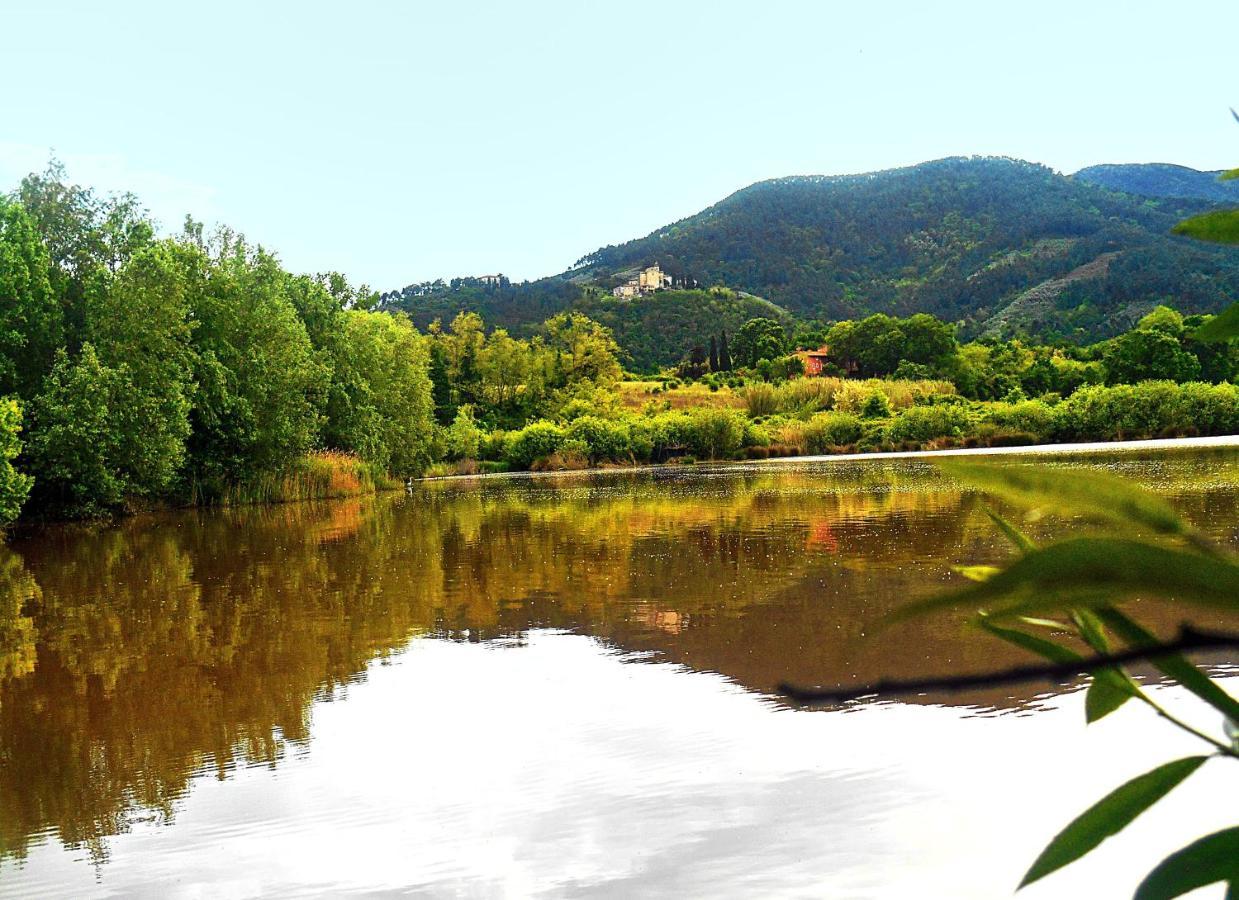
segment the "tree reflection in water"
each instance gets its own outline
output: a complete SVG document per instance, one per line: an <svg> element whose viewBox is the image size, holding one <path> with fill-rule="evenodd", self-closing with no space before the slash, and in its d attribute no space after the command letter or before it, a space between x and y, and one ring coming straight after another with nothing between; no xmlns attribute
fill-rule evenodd
<svg viewBox="0 0 1239 900"><path fill-rule="evenodd" d="M866 625L897 606L941 588L955 563L996 560L1004 554L976 496L962 491L920 461L739 468L719 473L619 473L426 483L406 497L184 513L131 520L110 528L54 527L14 537L0 554L0 858L19 858L48 834L102 862L108 839L141 819L171 820L194 775L211 772L223 780L238 765L271 765L309 743L312 703L341 696L375 658L400 652L415 635L454 640L519 639L531 629L549 627L590 635L622 650L720 673L750 689L767 693L780 681L839 683L976 670L1023 661L999 644L969 638L949 622L925 619L866 639ZM1214 535L1233 539L1236 523L1233 451L1175 458L1127 456L1125 463ZM1024 693L919 698L920 702L1019 707L1035 699L1031 688ZM426 691L451 692L451 683L434 683ZM1045 533L1064 526L1046 522L1032 527Z"/></svg>

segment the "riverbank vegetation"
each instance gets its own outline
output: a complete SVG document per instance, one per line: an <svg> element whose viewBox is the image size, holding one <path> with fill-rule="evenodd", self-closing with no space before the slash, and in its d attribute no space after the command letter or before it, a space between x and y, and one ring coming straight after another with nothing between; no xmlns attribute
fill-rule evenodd
<svg viewBox="0 0 1239 900"><path fill-rule="evenodd" d="M500 328L487 337L477 315L462 314L444 331L432 327L432 340L444 343L443 355L455 360L437 394L456 403L439 409L446 428L434 474L462 474L509 469L562 469L700 459L763 458L809 454L927 449L1239 433L1239 353L1233 343L1208 343L1195 337L1214 317L1185 317L1163 305L1149 312L1132 331L1085 348L1037 346L1017 341L959 344L952 327L924 314L901 320L883 315L790 333L776 320L751 320L729 338L734 355L723 369L719 347L728 347L728 333L709 336L711 351L691 347L681 364L655 378L618 380L619 366L608 358L623 351L595 324L589 331L602 366L571 395L549 394L535 378L528 392L495 381L493 358L518 359L543 352L541 341L517 342ZM826 375L806 377L796 346L822 346ZM461 346L473 346L477 362L461 365Z"/></svg>
<svg viewBox="0 0 1239 900"><path fill-rule="evenodd" d="M429 353L425 340L405 318L372 311L372 294L337 275L305 276L288 273L271 253L224 228L210 235L191 220L177 236L161 239L133 196L103 197L69 183L55 164L45 174L28 176L12 196L0 198L0 391L7 398L0 426L6 468L0 471L0 491L6 521L25 503L27 514L90 517L151 504L244 502L354 493L420 473L429 462L433 429Z"/></svg>
<svg viewBox="0 0 1239 900"><path fill-rule="evenodd" d="M55 163L0 201L0 522L26 516L89 517L160 505L260 502L345 495L393 486L416 476L868 451L1239 433L1239 347L1200 339L1216 317L1182 315L1169 306L1154 307L1127 333L1087 346L990 339L960 343L955 326L925 314L827 322L796 321L752 297L744 322L719 311L738 296L725 287L644 297L619 319L599 307L600 322L577 310L552 314L518 337L468 311L433 319L421 333L405 315L382 306L378 295L335 274L301 275L286 271L274 255L224 227L209 234L191 219L178 234L163 238L132 195L103 197L70 183ZM650 373L650 334L682 344L681 361Z"/></svg>

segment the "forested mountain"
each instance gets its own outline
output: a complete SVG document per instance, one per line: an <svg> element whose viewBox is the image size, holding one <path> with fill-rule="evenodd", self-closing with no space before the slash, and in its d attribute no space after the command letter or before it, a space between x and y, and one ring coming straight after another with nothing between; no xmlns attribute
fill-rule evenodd
<svg viewBox="0 0 1239 900"><path fill-rule="evenodd" d="M1162 163L1141 164L1111 164L1091 166L1076 172L1072 178L1109 189L1143 197L1162 198L1182 198L1203 200L1215 203L1239 204L1239 181L1224 182L1217 180L1222 171L1201 171L1184 166Z"/></svg>
<svg viewBox="0 0 1239 900"><path fill-rule="evenodd" d="M1078 338L1111 334L1128 327L1159 300L1169 300L1185 311L1216 311L1239 292L1239 251L1203 246L1168 234L1175 221L1206 205L1200 200L1138 200L1060 175L1045 167L1003 158L952 158L896 170L856 176L783 178L752 185L698 214L626 244L603 248L581 260L576 274L599 278L645 260L657 260L668 271L688 270L703 283L723 282L762 295L799 315L827 319L853 318L874 312L901 314L929 312L949 320L963 320L978 332L1002 312L1002 329Z"/></svg>
<svg viewBox="0 0 1239 900"><path fill-rule="evenodd" d="M752 318L766 317L790 324L793 316L766 300L720 287L704 290L669 290L625 300L615 298L593 285L583 285L558 276L532 282L484 284L475 279L457 279L452 283L425 284L382 296L383 307L405 310L422 330L437 319L445 326L460 312L477 312L489 327L502 327L521 337L535 333L546 318L570 308L610 328L627 357L624 362L635 371L650 371L679 362L693 346L706 346L711 336L726 330L733 333Z"/></svg>
<svg viewBox="0 0 1239 900"><path fill-rule="evenodd" d="M898 315L927 312L961 324L964 336L1026 334L1080 342L1109 336L1127 329L1160 302L1187 312L1216 312L1239 294L1239 250L1207 245L1171 235L1170 228L1185 216L1212 207L1206 199L1133 197L1032 163L1003 158L952 158L866 175L789 177L757 183L696 214L639 239L594 251L561 276L513 286L463 282L417 285L384 296L387 304L408 310L419 324L466 309L480 312L488 323L521 329L563 308L587 308L592 317L632 325L620 344L656 348L640 357L669 362L686 349L640 329L655 298L630 310L607 293L623 273L657 261L666 273L761 296L800 319L831 320L858 318L878 311Z"/></svg>

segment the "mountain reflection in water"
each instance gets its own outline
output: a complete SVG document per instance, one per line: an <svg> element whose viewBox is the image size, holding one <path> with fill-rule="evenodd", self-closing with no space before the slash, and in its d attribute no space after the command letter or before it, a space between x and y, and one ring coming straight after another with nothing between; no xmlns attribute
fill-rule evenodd
<svg viewBox="0 0 1239 900"><path fill-rule="evenodd" d="M948 707L958 754L945 766L962 768L1005 728L987 714L1051 709L1073 701L1036 686L848 707L848 714L794 712L767 695L779 681L847 683L987 669L1027 659L940 616L865 635L884 613L954 582L951 565L997 561L1007 554L974 493L959 489L924 461L883 461L425 482L409 496L170 514L101 527L51 527L14 536L0 551L0 894L65 887L34 857L59 844L107 890L116 836L150 844L172 823L182 845L228 847L229 858L274 858L284 845L302 869L255 880L264 893L301 885L524 893L538 886L505 881L512 872L543 873L552 859L512 867L508 850L454 845L400 810L441 803L475 824L459 835L500 834L519 819L562 867L564 831L582 840L580 872L560 871L556 890L577 895L600 883L590 855L622 842L645 847L642 865L616 868L603 882L614 892L693 893L724 882L740 893L780 893L797 871L819 887L824 866L837 889L871 896L873 872L906 852L883 822L907 819L928 787L904 771L899 731ZM1216 538L1235 543L1239 486L1236 451L1061 457L1055 463L1112 467L1145 481ZM305 870L321 828L330 828L372 867L368 883ZM162 878L209 878L221 855L161 857L154 844L140 854L146 869L129 887L149 890ZM500 854L473 882L445 861L474 852ZM852 823L823 848L809 823L818 816ZM375 789L352 796L339 785L341 772L377 780ZM1176 625L1175 610L1147 605L1141 615L1165 630ZM1028 526L1041 537L1087 524L1044 521ZM435 771L469 772L473 786L437 784ZM823 771L820 740L849 748ZM732 799L751 792L742 821L727 821ZM736 849L759 847L769 873ZM1044 834L1015 853L1014 872ZM228 809L225 819L194 817L198 810ZM1054 733L1084 731L1075 717ZM688 821L696 844L681 844ZM632 778L655 782L633 793ZM714 866L705 881L687 874Z"/></svg>

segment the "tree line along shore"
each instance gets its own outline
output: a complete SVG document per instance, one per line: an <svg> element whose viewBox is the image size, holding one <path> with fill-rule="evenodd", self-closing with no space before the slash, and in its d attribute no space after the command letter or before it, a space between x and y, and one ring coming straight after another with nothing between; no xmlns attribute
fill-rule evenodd
<svg viewBox="0 0 1239 900"><path fill-rule="evenodd" d="M54 164L0 200L0 519L101 517L150 506L278 501L341 496L400 486L409 478L428 475L862 451L1236 433L1239 429L1239 349L1193 339L1209 316L1183 316L1167 299L1122 335L1084 347L1023 340L958 341L954 326L926 314L825 323L751 318L730 335L705 320L680 364L639 376L609 329L578 311L557 312L522 338L466 312L419 331L405 314L382 308L379 295L338 275L289 273L272 253L224 227L209 234L190 218L175 236L162 237L133 195L103 196L70 183ZM804 349L816 352L808 374Z"/></svg>

